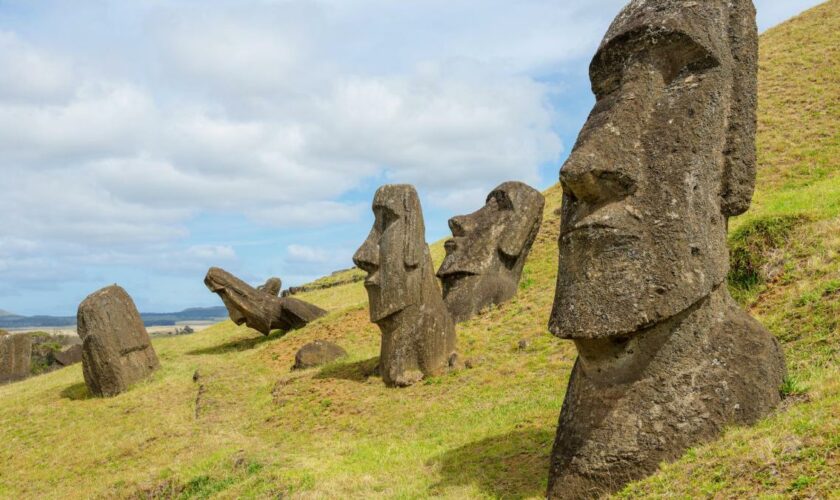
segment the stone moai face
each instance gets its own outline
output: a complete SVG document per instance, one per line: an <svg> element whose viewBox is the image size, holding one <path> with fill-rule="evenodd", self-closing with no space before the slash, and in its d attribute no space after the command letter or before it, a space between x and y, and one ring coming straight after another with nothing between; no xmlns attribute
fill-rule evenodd
<svg viewBox="0 0 840 500"><path fill-rule="evenodd" d="M484 207L469 215L456 216L448 221L453 237L445 243L446 257L437 273L443 284L444 300L456 323L468 319L485 307L509 300L516 292L525 261L541 224L544 205L544 198L540 192L521 182L506 182L497 187L488 195Z"/></svg>
<svg viewBox="0 0 840 500"><path fill-rule="evenodd" d="M441 374L457 361L454 323L444 304L434 273L425 237L421 206L416 191L410 185L385 185L378 190L373 200L374 224L367 238L353 257L354 263L368 274L365 284L369 299L371 321L377 324L382 334L378 370L386 385L394 387L409 386L426 377Z"/></svg>
<svg viewBox="0 0 840 500"><path fill-rule="evenodd" d="M659 322L687 309L722 283L728 270L727 218L747 210L754 187L755 159L754 155L756 68L754 25L744 13L754 10L749 0L726 1L634 0L615 19L589 69L596 103L560 176L563 190L559 269L555 302L550 323L551 332L563 338L590 339L621 336Z"/></svg>
<svg viewBox="0 0 840 500"><path fill-rule="evenodd" d="M751 0L633 0L623 9L609 29L589 69L596 103L561 174L563 196L557 288L549 328L557 336L574 340L578 353L564 400L550 466L548 498L596 498L657 470L661 463L679 457L687 448L716 437L726 426L751 424L768 414L780 402L779 389L785 375L784 355L775 337L733 301L724 282L729 267L726 240L727 219L748 209L755 183L755 121L757 78L757 33Z"/></svg>
<svg viewBox="0 0 840 500"><path fill-rule="evenodd" d="M419 198L413 187L408 185L385 185L376 192L372 207L375 217L375 222L367 238L353 257L354 264L369 274L364 284L369 296L371 322L377 323L419 301L422 294L422 266L425 255L425 232Z"/></svg>

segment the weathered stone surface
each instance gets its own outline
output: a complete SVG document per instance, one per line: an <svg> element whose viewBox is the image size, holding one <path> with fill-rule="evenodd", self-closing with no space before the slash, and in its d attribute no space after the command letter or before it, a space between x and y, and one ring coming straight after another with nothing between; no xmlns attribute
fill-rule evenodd
<svg viewBox="0 0 840 500"><path fill-rule="evenodd" d="M53 357L58 364L62 366L69 366L76 363L80 363L82 361L83 349L81 344L76 344L53 353Z"/></svg>
<svg viewBox="0 0 840 500"><path fill-rule="evenodd" d="M632 0L615 19L589 69L597 101L560 176L564 191L557 290L549 327L556 336L574 340L579 353L562 410L551 465L548 496L552 498L590 497L620 488L626 482L653 473L661 461L679 457L687 447L715 437L726 425L752 423L780 402L779 390L785 373L783 354L773 336L734 304L724 284L728 268L727 219L748 209L754 185L757 42L754 7L749 0Z"/></svg>
<svg viewBox="0 0 840 500"><path fill-rule="evenodd" d="M131 385L147 377L159 366L159 362L134 302L125 290L115 284L89 295L79 306L77 316L77 328L79 336L82 340L82 358L84 379L90 393L96 396L114 396L126 390Z"/></svg>
<svg viewBox="0 0 840 500"><path fill-rule="evenodd" d="M213 267L209 270L204 281L210 291L219 295L228 310L230 319L238 325L245 324L249 327L265 335L269 335L272 330L278 329L286 331L301 328L312 321L326 315L326 311L316 306L295 298L287 297L278 297L282 284L278 278L272 278L259 288L255 288L222 269Z"/></svg>
<svg viewBox="0 0 840 500"><path fill-rule="evenodd" d="M9 382L24 379L30 375L31 343L31 338L27 335L14 335L6 333L0 336L0 383Z"/></svg>
<svg viewBox="0 0 840 500"><path fill-rule="evenodd" d="M265 284L257 287L257 290L261 291L270 295L279 296L280 292L282 288L282 283L281 279L276 277L272 277L267 280Z"/></svg>
<svg viewBox="0 0 840 500"><path fill-rule="evenodd" d="M488 195L485 206L472 214L457 216L448 221L453 237L445 243L446 257L437 273L443 284L443 294L446 305L456 323L467 320L486 307L504 302L512 298L516 293L524 264L541 224L545 201L541 193L527 185L519 182L506 182L497 187Z"/></svg>
<svg viewBox="0 0 840 500"><path fill-rule="evenodd" d="M371 321L379 326L382 336L379 372L388 386L408 386L426 377L447 371L450 357L456 350L456 337L453 322L442 300L426 242L422 210L416 191L410 185L385 185L377 191L372 206L376 221L369 235L353 257L354 263L368 274L365 284L369 299Z"/></svg>
<svg viewBox="0 0 840 500"><path fill-rule="evenodd" d="M339 346L330 342L321 340L317 340L307 344L297 351L295 358L295 363L292 369L306 369L323 365L331 362L346 356L347 352Z"/></svg>

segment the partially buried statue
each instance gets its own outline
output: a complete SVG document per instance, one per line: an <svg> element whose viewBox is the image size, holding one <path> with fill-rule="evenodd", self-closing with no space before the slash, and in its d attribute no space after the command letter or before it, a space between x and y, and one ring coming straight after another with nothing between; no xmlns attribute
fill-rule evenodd
<svg viewBox="0 0 840 500"><path fill-rule="evenodd" d="M757 38L754 8L750 0L633 0L615 19L589 68L596 103L561 174L563 197L558 281L550 328L555 335L575 341L579 355L570 379L552 455L548 495L552 498L590 497L618 489L627 482L653 473L661 462L678 458L689 447L717 436L726 425L754 423L780 402L779 388L785 375L784 356L772 335L733 302L724 283L728 272L727 219L748 209L754 188L757 67Z"/></svg>
<svg viewBox="0 0 840 500"><path fill-rule="evenodd" d="M544 205L544 198L540 192L521 182L506 182L494 189L488 196L484 207L472 214L453 217L448 221L453 237L445 243L446 257L437 273L442 282L444 302L456 323L467 320L488 306L502 303L512 298L517 290L524 264L541 224Z"/></svg>
<svg viewBox="0 0 840 500"><path fill-rule="evenodd" d="M353 257L354 263L368 274L365 284L369 299L371 321L378 325L382 333L379 371L388 386L409 386L425 377L443 373L455 358L456 340L453 322L442 300L426 242L422 211L417 193L410 185L386 185L377 190L373 203L375 221L369 236Z"/></svg>
<svg viewBox="0 0 840 500"><path fill-rule="evenodd" d="M84 380L90 393L99 397L108 397L115 396L125 391L132 385L150 376L159 366L159 361L139 313L132 299L124 289L116 285L111 285L91 294L79 305L77 315L77 332L82 341L82 350L81 357Z"/></svg>
<svg viewBox="0 0 840 500"><path fill-rule="evenodd" d="M213 267L209 270L204 281L210 291L219 295L227 309L231 320L238 325L245 324L249 327L265 335L269 335L272 330L278 329L286 331L301 328L310 322L325 315L326 311L312 304L290 297L278 297L281 287L281 281L277 278L271 278L265 284L255 288L222 269Z"/></svg>

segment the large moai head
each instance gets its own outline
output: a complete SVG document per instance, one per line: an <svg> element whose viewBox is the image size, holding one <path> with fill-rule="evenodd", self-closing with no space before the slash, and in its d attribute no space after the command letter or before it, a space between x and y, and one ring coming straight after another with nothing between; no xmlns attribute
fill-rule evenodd
<svg viewBox="0 0 840 500"><path fill-rule="evenodd" d="M422 297L423 271L426 255L425 231L419 198L412 185L384 185L377 190L372 205L375 221L368 237L353 257L354 264L369 274L364 284L369 296L371 322L376 323L420 301Z"/></svg>
<svg viewBox="0 0 840 500"><path fill-rule="evenodd" d="M445 243L446 257L437 273L443 284L444 300L456 323L468 319L485 307L508 300L515 294L527 256L541 225L544 205L544 198L540 192L521 182L506 182L495 188L487 197L485 205L474 213L450 218L449 225L453 237Z"/></svg>
<svg viewBox="0 0 840 500"><path fill-rule="evenodd" d="M724 281L728 269L727 218L744 212L750 204L755 178L755 121L757 74L757 38L754 8L750 0L632 0L613 22L590 66L590 78L597 101L560 176L563 190L559 272L555 302L550 323L551 332L563 338L584 339L619 337L660 322L690 307Z"/></svg>

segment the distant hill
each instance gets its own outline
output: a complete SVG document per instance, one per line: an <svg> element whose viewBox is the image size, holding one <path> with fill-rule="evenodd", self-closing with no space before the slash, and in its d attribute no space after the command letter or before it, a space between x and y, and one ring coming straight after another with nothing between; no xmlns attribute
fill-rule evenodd
<svg viewBox="0 0 840 500"><path fill-rule="evenodd" d="M0 317L17 316L16 314L0 309Z"/></svg>
<svg viewBox="0 0 840 500"><path fill-rule="evenodd" d="M227 318L227 311L223 306L204 308L189 308L179 312L167 313L141 313L145 326L168 326L187 321L213 321ZM76 322L76 316L61 317L57 316L18 316L0 311L0 328L60 327L74 326Z"/></svg>

